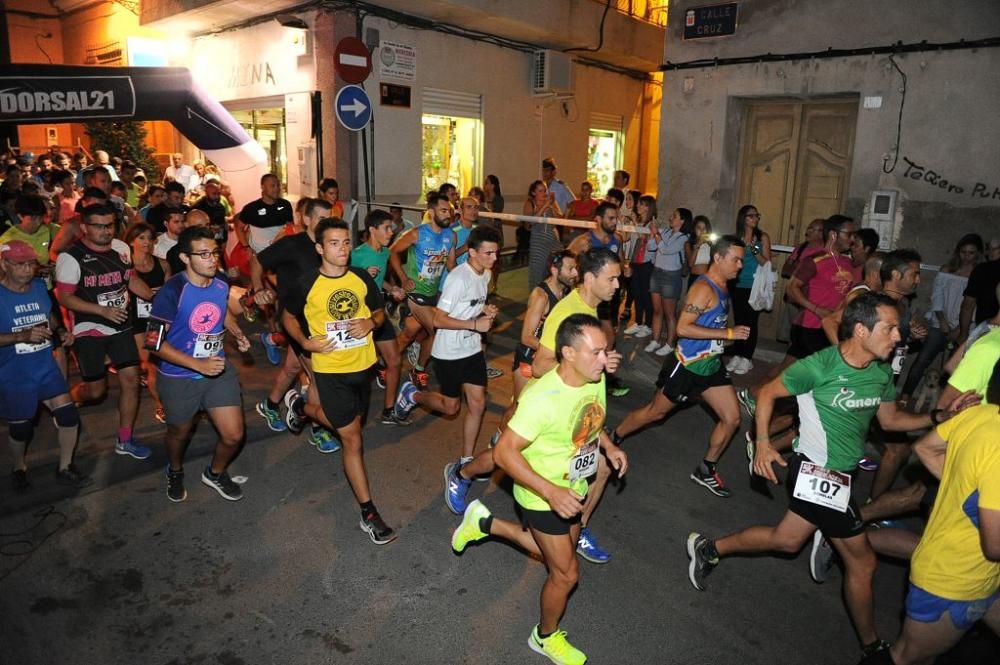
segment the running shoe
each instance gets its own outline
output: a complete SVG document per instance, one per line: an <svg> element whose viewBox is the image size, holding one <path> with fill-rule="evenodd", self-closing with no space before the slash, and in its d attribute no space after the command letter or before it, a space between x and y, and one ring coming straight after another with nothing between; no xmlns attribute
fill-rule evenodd
<svg viewBox="0 0 1000 665"><path fill-rule="evenodd" d="M751 432L747 431L745 434L746 443L745 448L746 454L748 461L748 470L751 480L754 476L754 462L756 451L756 445L755 440Z"/></svg>
<svg viewBox="0 0 1000 665"><path fill-rule="evenodd" d="M409 380L421 391L427 391L429 386L429 373L425 370L419 370L411 369L409 372Z"/></svg>
<svg viewBox="0 0 1000 665"><path fill-rule="evenodd" d="M28 491L33 486L28 478L26 470L20 469L15 469L12 473L11 479L13 488L16 493L23 493Z"/></svg>
<svg viewBox="0 0 1000 665"><path fill-rule="evenodd" d="M71 462L66 468L57 470L56 475L56 482L61 485L73 487L79 489L88 486L93 482L91 478L79 471L80 470Z"/></svg>
<svg viewBox="0 0 1000 665"><path fill-rule="evenodd" d="M829 571L832 566L834 558L834 550L818 528L814 534L810 555L810 574L814 582L821 584L825 582Z"/></svg>
<svg viewBox="0 0 1000 665"><path fill-rule="evenodd" d="M172 471L168 463L166 470L167 490L166 494L168 499L173 502L181 502L185 500L188 495L184 486L184 470Z"/></svg>
<svg viewBox="0 0 1000 665"><path fill-rule="evenodd" d="M877 639L871 643L862 646L862 654L866 662L868 658L880 652L887 651L891 648L891 644L881 639ZM889 659L891 663L891 657Z"/></svg>
<svg viewBox="0 0 1000 665"><path fill-rule="evenodd" d="M879 466L879 461L872 458L868 456L864 456L858 463L858 468L864 471L868 472L872 472L877 470Z"/></svg>
<svg viewBox="0 0 1000 665"><path fill-rule="evenodd" d="M643 325L636 323L624 329L623 334L628 335L634 335L643 329Z"/></svg>
<svg viewBox="0 0 1000 665"><path fill-rule="evenodd" d="M467 506L467 495L473 481L462 478L458 472L461 467L461 463L447 463L444 468L444 496L446 505L454 514L459 515L463 514L466 510Z"/></svg>
<svg viewBox="0 0 1000 665"><path fill-rule="evenodd" d="M396 416L401 420L405 420L408 416L410 412L417 404L414 397L418 390L414 384L409 381L404 381L400 388L393 410Z"/></svg>
<svg viewBox="0 0 1000 665"><path fill-rule="evenodd" d="M659 347L655 352L655 355L662 357L667 355L673 352L674 348L668 344L663 344L665 345Z"/></svg>
<svg viewBox="0 0 1000 665"><path fill-rule="evenodd" d="M341 450L341 444L328 430L322 427L312 428L307 441L312 445L316 447L318 451L325 454L334 453Z"/></svg>
<svg viewBox="0 0 1000 665"><path fill-rule="evenodd" d="M504 371L498 368L491 366L487 366L487 378L491 380L498 378L504 375Z"/></svg>
<svg viewBox="0 0 1000 665"><path fill-rule="evenodd" d="M412 342L407 349L407 359L412 367L418 365L421 347L419 342Z"/></svg>
<svg viewBox="0 0 1000 665"><path fill-rule="evenodd" d="M144 460L150 457L152 452L150 448L139 444L135 441L134 436L127 441L123 442L116 439L115 452L120 455L127 455L139 460Z"/></svg>
<svg viewBox="0 0 1000 665"><path fill-rule="evenodd" d="M396 539L397 535L394 530L387 526L377 511L363 515L359 525L362 530L368 533L373 543L377 545L384 545Z"/></svg>
<svg viewBox="0 0 1000 665"><path fill-rule="evenodd" d="M242 488L232 480L226 471L224 471L216 477L211 471L210 467L206 467L201 476L201 480L203 484L214 489L224 498L230 501L237 501L243 498Z"/></svg>
<svg viewBox="0 0 1000 665"><path fill-rule="evenodd" d="M272 338L272 334L268 332L260 333L260 341L264 347L267 359L271 364L276 366L281 363L281 351L279 347Z"/></svg>
<svg viewBox="0 0 1000 665"><path fill-rule="evenodd" d="M379 366L376 371L376 383L380 389L386 389L386 377L387 371L385 367Z"/></svg>
<svg viewBox="0 0 1000 665"><path fill-rule="evenodd" d="M717 496L725 498L731 497L731 492L725 485L718 471L710 473L700 463L690 475L691 480L703 486Z"/></svg>
<svg viewBox="0 0 1000 665"><path fill-rule="evenodd" d="M648 326L642 325L638 331L633 335L637 339L641 339L649 337L652 335L652 329Z"/></svg>
<svg viewBox="0 0 1000 665"><path fill-rule="evenodd" d="M256 412L265 419L269 428L273 431L278 432L286 431L287 427L283 421L280 413L277 409L272 409L268 406L266 398L257 403L256 408Z"/></svg>
<svg viewBox="0 0 1000 665"><path fill-rule="evenodd" d="M294 434L300 434L307 420L304 412L305 400L296 390L291 389L284 395L284 401L287 407L284 423L289 431Z"/></svg>
<svg viewBox="0 0 1000 665"><path fill-rule="evenodd" d="M467 507L463 514L463 518L460 524L453 534L451 542L453 550L457 553L462 553L469 543L481 540L489 535L480 528L481 520L491 515L489 509L478 500L473 500Z"/></svg>
<svg viewBox="0 0 1000 665"><path fill-rule="evenodd" d="M756 407L756 402L748 388L742 388L737 391L737 398L741 406L750 418L752 421L755 417Z"/></svg>
<svg viewBox="0 0 1000 665"><path fill-rule="evenodd" d="M165 411L163 407L156 407L154 414L154 419L158 422L162 424L166 424L166 416Z"/></svg>
<svg viewBox="0 0 1000 665"><path fill-rule="evenodd" d="M587 527L583 527L579 535L576 553L589 562L596 564L604 564L610 561L611 555L607 550L602 549Z"/></svg>
<svg viewBox="0 0 1000 665"><path fill-rule="evenodd" d="M566 638L566 631L559 630L543 640L539 634L538 624L536 625L529 636L528 645L535 652L546 657L551 661L559 665L584 665L587 661L587 656L581 651L572 646Z"/></svg>
<svg viewBox="0 0 1000 665"><path fill-rule="evenodd" d="M607 391L610 396L618 398L626 396L631 390L615 376L609 375L607 378L606 385Z"/></svg>
<svg viewBox="0 0 1000 665"><path fill-rule="evenodd" d="M654 352L661 347L660 346L659 342L655 340L651 340L644 348L644 352Z"/></svg>
<svg viewBox="0 0 1000 665"><path fill-rule="evenodd" d="M383 408L381 419L382 424L402 426L408 426L412 423L406 419L399 418L392 407Z"/></svg>
<svg viewBox="0 0 1000 665"><path fill-rule="evenodd" d="M718 556L708 557L706 550L710 542L707 538L696 532L692 532L687 539L686 548L689 559L689 580L697 590L704 591L706 587L704 583L705 579L719 562Z"/></svg>

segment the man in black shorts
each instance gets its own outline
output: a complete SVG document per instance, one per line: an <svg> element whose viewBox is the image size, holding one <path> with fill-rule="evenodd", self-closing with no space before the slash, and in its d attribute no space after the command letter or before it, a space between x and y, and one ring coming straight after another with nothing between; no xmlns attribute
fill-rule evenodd
<svg viewBox="0 0 1000 665"><path fill-rule="evenodd" d="M243 497L242 488L229 477L228 468L239 452L244 433L244 421L239 380L236 370L226 362L223 339L227 330L235 336L240 352L249 350L250 344L228 306L229 284L218 275L221 252L211 229L197 226L184 230L178 238L179 256L186 270L173 276L157 292L153 300L146 346L159 357L157 385L165 413L169 462L167 470L167 496L173 503L185 500L183 460L198 413L203 410L207 412L220 437L209 465L201 475L202 483L214 489L225 499L235 502Z"/></svg>
<svg viewBox="0 0 1000 665"><path fill-rule="evenodd" d="M350 266L351 236L349 226L340 219L329 218L321 221L315 229L315 250L321 257L320 267L299 276L290 290L282 317L286 332L306 351L311 352L314 385L310 393L317 389L321 405L307 404L299 397L288 406L300 417L309 417L335 430L343 445L343 462L346 477L361 508L361 527L378 546L391 542L398 535L384 522L371 499L368 478L363 456L362 422L369 405L372 370L376 356L372 333L385 318L381 294L368 272Z"/></svg>
<svg viewBox="0 0 1000 665"><path fill-rule="evenodd" d="M139 399L139 355L132 333L128 312L130 292L148 301L153 299L153 291L134 273L128 246L113 237L115 223L113 209L102 205L93 205L84 209L81 214L85 236L58 256L56 264L56 295L61 306L72 314L73 348L83 381L72 388L71 395L77 404L99 401L107 394L107 370L104 363L106 355L118 373L120 391L118 407L119 421L115 453L141 459L149 458L152 450L135 442L133 434Z"/></svg>

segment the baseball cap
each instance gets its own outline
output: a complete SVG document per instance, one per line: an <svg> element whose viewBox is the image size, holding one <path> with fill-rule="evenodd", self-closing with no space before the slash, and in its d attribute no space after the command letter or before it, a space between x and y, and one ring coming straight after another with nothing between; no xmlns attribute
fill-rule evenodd
<svg viewBox="0 0 1000 665"><path fill-rule="evenodd" d="M17 262L38 261L38 256L33 247L24 241L18 240L12 240L0 246L0 257L7 260Z"/></svg>

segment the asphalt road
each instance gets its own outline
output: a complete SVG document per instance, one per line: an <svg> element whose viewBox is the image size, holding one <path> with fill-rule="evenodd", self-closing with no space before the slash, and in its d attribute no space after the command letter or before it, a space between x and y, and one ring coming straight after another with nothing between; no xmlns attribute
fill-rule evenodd
<svg viewBox="0 0 1000 665"><path fill-rule="evenodd" d="M336 454L321 455L301 437L270 432L252 407L265 393L274 372L257 344L249 357L237 358L244 393L248 443L231 471L247 477L244 501L229 503L196 481L215 442L207 421L200 426L187 456L189 499L176 505L165 499L163 427L154 422L148 400L142 404L137 436L154 447L154 458L144 461L113 455L116 384L105 404L86 408L78 464L97 479L94 485L75 495L54 484L57 445L46 417L28 457L34 489L16 497L7 483L0 487L0 665L66 664L235 665L347 663L544 663L525 644L537 617L538 595L545 573L543 565L502 542L484 541L457 557L450 549L450 534L459 521L443 504L442 467L459 454L461 422L417 410L408 429L371 422L365 429L366 458L376 503L400 539L379 548L358 527L359 514ZM609 489L590 526L614 558L602 567L581 561L581 579L561 626L594 663L855 663L860 653L840 597L840 571L821 587L809 580L807 556L739 558L724 561L708 580L708 592L695 591L687 581L686 534L695 529L716 537L751 524L775 522L786 509L782 487L770 499L750 489L741 445L734 445L719 466L735 492L730 499L717 498L687 479L701 456L712 421L704 410L693 406L627 441L631 469L626 479ZM493 338L491 361L508 372L490 383L483 446L510 397L509 365L525 297L523 273L511 273L502 282L500 303L507 326ZM632 394L609 403L612 424L650 397L658 363L625 339L620 346L629 360L623 372ZM884 638L896 636L905 588L905 567L883 560L876 577L877 623ZM514 516L509 486L495 478L472 489L498 516ZM970 640L945 663L995 662L997 641ZM10 468L7 446L0 448L0 468ZM373 390L374 407L383 393Z"/></svg>

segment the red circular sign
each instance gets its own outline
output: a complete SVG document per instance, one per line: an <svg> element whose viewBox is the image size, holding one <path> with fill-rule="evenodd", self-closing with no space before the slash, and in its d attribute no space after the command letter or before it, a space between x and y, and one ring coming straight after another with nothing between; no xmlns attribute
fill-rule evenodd
<svg viewBox="0 0 1000 665"><path fill-rule="evenodd" d="M341 40L335 49L334 60L335 69L346 82L352 84L359 84L365 81L371 72L372 67L370 51L361 40L353 37L348 37Z"/></svg>

